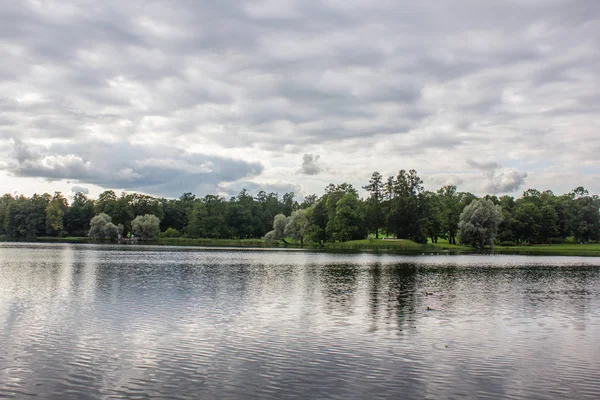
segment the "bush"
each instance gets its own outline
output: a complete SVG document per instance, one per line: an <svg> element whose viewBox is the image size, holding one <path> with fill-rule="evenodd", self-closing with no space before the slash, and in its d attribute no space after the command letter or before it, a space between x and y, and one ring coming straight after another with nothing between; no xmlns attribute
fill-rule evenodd
<svg viewBox="0 0 600 400"><path fill-rule="evenodd" d="M511 241L503 241L498 245L503 246L508 246L506 247L512 246L516 246L517 244L515 242Z"/></svg>
<svg viewBox="0 0 600 400"><path fill-rule="evenodd" d="M159 238L175 238L180 237L180 232L176 229L169 227L166 231L162 232L161 231L158 235Z"/></svg>

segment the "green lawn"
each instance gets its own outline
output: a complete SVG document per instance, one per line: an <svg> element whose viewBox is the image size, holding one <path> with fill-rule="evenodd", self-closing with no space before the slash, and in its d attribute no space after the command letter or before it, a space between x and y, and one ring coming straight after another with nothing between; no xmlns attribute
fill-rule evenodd
<svg viewBox="0 0 600 400"><path fill-rule="evenodd" d="M422 252L441 251L471 253L476 251L472 248L467 246L449 244L446 239L439 239L437 243L420 244L410 240L390 240L371 238L344 242L325 243L324 248L335 250L382 250L414 252ZM493 252L499 254L536 254L586 256L600 256L600 243L588 244L579 244L570 242L563 244L545 245L495 246ZM281 242L273 243L268 243L261 239L207 239L185 238L160 238L147 242L149 244L192 246L236 247L301 247L298 243L288 240L289 243L285 246ZM93 242L91 238L85 237L37 237L38 242L87 243ZM322 248L321 246L308 244L303 248ZM483 251L490 251L490 248Z"/></svg>
<svg viewBox="0 0 600 400"><path fill-rule="evenodd" d="M366 249L394 250L399 251L443 251L447 250L456 251L471 251L469 247L455 245L451 245L446 241L435 244L431 243L425 244L420 244L411 240L401 239L393 239L389 240L383 239L363 239L361 240L357 240L344 242L328 243L324 244L326 248L339 249L353 249L357 250Z"/></svg>
<svg viewBox="0 0 600 400"><path fill-rule="evenodd" d="M588 244L583 244L567 243L565 244L542 245L522 246L496 246L494 250L497 253L510 254L508 253L519 254L544 254L567 255L577 255L586 256L591 255L600 256L600 243Z"/></svg>
<svg viewBox="0 0 600 400"><path fill-rule="evenodd" d="M72 243L83 243L92 242L93 240L89 237L56 237L44 236L40 236L35 239L36 241L41 242L56 242L63 243L67 242Z"/></svg>
<svg viewBox="0 0 600 400"><path fill-rule="evenodd" d="M191 238L160 238L152 241L154 243L164 245L175 245L198 246L212 246L235 247L272 247L272 245L267 243L262 239L213 239Z"/></svg>

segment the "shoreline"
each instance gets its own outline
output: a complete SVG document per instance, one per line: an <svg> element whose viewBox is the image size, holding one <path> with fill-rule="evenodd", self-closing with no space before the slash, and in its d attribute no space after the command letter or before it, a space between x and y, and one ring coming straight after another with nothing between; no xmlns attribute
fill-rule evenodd
<svg viewBox="0 0 600 400"><path fill-rule="evenodd" d="M301 246L292 242L285 245L281 243L268 243L261 239L203 239L181 238L160 238L152 240L135 243L143 245L159 245L201 247L293 249L298 249L332 251L383 252L412 254L435 253L442 253L452 255L467 254L547 255L574 256L600 256L600 244L577 244L573 243L546 245L516 246L496 246L492 249L488 248L478 250L468 246L452 245L445 243L437 243L419 244L410 240L396 240L368 239L344 242L327 243L323 246L313 245L307 245ZM7 242L58 243L103 243L107 244L112 242L99 242L86 237L39 237L31 240L21 241L3 240Z"/></svg>

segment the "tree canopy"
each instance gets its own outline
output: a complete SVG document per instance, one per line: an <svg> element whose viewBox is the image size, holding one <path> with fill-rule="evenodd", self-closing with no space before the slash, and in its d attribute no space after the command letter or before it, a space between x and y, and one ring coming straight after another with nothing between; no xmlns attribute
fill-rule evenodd
<svg viewBox="0 0 600 400"><path fill-rule="evenodd" d="M502 210L500 206L495 204L490 200L486 199L480 199L472 202L464 209L460 216L459 225L461 244L467 244L477 248L481 248L487 245L493 245L497 234L498 226L502 219Z"/></svg>
<svg viewBox="0 0 600 400"><path fill-rule="evenodd" d="M560 243L571 237L578 242L591 242L600 240L600 198L580 186L565 194L557 195L547 190L527 189L521 197L486 195L480 199L471 193L460 191L455 185L446 185L435 191L426 190L423 181L415 170L400 170L396 175L386 177L375 171L363 187L365 195L362 199L358 190L348 183L328 184L321 195L309 194L299 201L293 192L281 194L260 191L253 197L246 189L228 199L218 195L197 196L186 192L176 199L159 198L139 193L117 193L107 189L95 199L76 192L70 204L60 192L37 194L30 197L6 195L0 197L0 235L14 241L44 236L87 236L112 239L120 233L133 233L142 238L169 237L240 239L265 237L273 241L322 244L326 242L362 239L372 235L376 238L384 235L423 243L445 238L451 245L460 242L482 246L491 244L490 227L478 222L484 210L490 211L489 203L494 205L494 216L501 215L494 238L500 244Z"/></svg>

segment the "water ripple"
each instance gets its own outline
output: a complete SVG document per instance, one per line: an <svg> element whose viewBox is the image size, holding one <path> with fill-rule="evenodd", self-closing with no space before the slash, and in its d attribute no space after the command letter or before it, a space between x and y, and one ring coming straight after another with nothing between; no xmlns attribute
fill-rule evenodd
<svg viewBox="0 0 600 400"><path fill-rule="evenodd" d="M118 399L193 398L329 398L333 399L394 398L549 398L600 398L600 345L600 259L581 257L471 256L433 256L355 255L289 251L207 250L157 247L124 246L0 244L0 398Z"/></svg>

